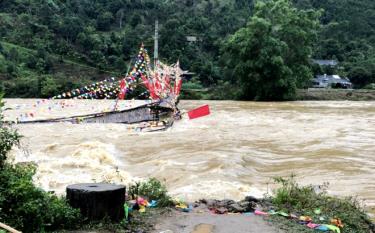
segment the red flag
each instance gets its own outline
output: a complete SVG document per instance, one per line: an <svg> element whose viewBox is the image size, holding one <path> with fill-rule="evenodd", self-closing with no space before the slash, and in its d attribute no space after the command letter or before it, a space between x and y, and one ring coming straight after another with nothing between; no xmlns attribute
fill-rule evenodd
<svg viewBox="0 0 375 233"><path fill-rule="evenodd" d="M122 79L120 83L120 92L118 96L118 99L123 100L125 98L126 94L126 83L125 79Z"/></svg>
<svg viewBox="0 0 375 233"><path fill-rule="evenodd" d="M203 106L202 106L198 108L192 110L188 112L189 119L193 119L205 116L210 114L210 112L209 105L205 105Z"/></svg>
<svg viewBox="0 0 375 233"><path fill-rule="evenodd" d="M176 85L175 88L175 93L177 96L181 93L180 92L182 85L182 80L180 80L174 85Z"/></svg>

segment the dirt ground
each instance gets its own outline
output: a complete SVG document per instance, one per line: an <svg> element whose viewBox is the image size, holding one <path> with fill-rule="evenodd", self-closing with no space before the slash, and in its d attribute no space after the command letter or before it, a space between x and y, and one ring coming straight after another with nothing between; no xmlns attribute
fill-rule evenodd
<svg viewBox="0 0 375 233"><path fill-rule="evenodd" d="M160 217L155 226L155 230L151 233L281 233L282 231L272 226L261 217L253 214L227 214L221 215L213 214L208 211L202 210L195 211L188 213L173 211L172 212Z"/></svg>

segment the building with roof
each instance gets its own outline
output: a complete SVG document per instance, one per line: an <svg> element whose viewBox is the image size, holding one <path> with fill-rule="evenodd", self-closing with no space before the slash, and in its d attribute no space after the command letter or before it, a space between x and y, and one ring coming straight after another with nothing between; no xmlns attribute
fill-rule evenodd
<svg viewBox="0 0 375 233"><path fill-rule="evenodd" d="M326 60L314 59L311 61L315 64L317 64L321 66L329 66L334 67L338 65L338 61L334 60Z"/></svg>
<svg viewBox="0 0 375 233"><path fill-rule="evenodd" d="M340 88L347 89L352 88L353 85L352 84L347 78L342 78L338 75L329 75L323 74L325 75L317 75L311 82L311 87L316 88Z"/></svg>

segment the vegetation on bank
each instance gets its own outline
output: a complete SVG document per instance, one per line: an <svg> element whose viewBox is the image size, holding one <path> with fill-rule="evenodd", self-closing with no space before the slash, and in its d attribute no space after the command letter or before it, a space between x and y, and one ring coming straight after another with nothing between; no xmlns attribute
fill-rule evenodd
<svg viewBox="0 0 375 233"><path fill-rule="evenodd" d="M355 89L351 90L345 89L315 89L311 88L309 89L301 89L297 90L297 94L295 100L303 100L301 101L308 100L326 100L337 101L341 100L358 101L374 101L375 99L375 89Z"/></svg>
<svg viewBox="0 0 375 233"><path fill-rule="evenodd" d="M362 205L357 198L352 197L344 198L340 198L328 195L326 190L329 184L322 185L317 188L312 186L301 186L296 183L294 175L289 178L275 178L276 183L277 183L281 186L276 189L273 195L266 198L266 207L278 211L282 211L300 216L308 216L312 218L314 223L319 224L331 224L330 219L339 219L343 222L342 233L364 233L375 232L375 225L373 224L364 210ZM280 216L274 215L269 219L283 229L288 231L286 232L314 232L314 230L310 229L303 225L300 225L298 220L292 220Z"/></svg>
<svg viewBox="0 0 375 233"><path fill-rule="evenodd" d="M8 160L8 153L14 145L18 144L20 137L16 131L2 122L2 115L0 110L0 221L24 232L36 232L49 231L64 228L68 229L74 227L80 222L80 216L79 211L72 208L68 205L64 198L58 197L35 186L32 179L36 168L30 165L11 164ZM0 109L4 106L0 95Z"/></svg>
<svg viewBox="0 0 375 233"><path fill-rule="evenodd" d="M233 1L211 0L162 1L146 0L142 1L116 0L105 1L19 0L19 1L0 1L0 75L1 87L8 97L48 97L109 76L125 74L133 57L137 52L139 44L143 41L152 54L152 37L154 29L154 20L158 18L160 25L160 55L165 62L172 63L179 59L183 67L195 73L194 79L188 82L188 86L201 85L203 89L209 88L213 90L213 94L202 96L206 98L220 99L253 98L268 98L271 86L277 92L284 92L270 98L288 98L293 94L294 86L299 87L305 85L304 81L313 73L336 73L348 78L359 88L375 82L375 27L373 18L375 6L375 2L371 0L337 0L327 1L305 0L237 0ZM340 62L336 70L330 68L323 70L319 67L307 63L305 54L317 59L334 59ZM311 22L316 11L322 12L319 21L320 27L316 28ZM186 94L198 99L203 93L191 92L186 88ZM240 57L233 53L236 49L240 51L246 49L251 51ZM301 72L301 80L295 78L297 71ZM253 82L261 93L254 93ZM187 36L195 37L196 41L187 41ZM271 8L261 10L261 4ZM304 16L296 21L295 15ZM253 42L252 47L243 42ZM275 81L274 88L269 82ZM266 73L267 68L273 72ZM233 59L227 59L229 54ZM281 13L285 17L278 17Z"/></svg>

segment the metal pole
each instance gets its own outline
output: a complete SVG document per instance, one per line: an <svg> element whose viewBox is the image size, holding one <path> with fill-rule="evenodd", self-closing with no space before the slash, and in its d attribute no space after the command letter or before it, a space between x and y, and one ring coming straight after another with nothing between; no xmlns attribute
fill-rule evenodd
<svg viewBox="0 0 375 233"><path fill-rule="evenodd" d="M158 36L159 38L158 31L158 20L156 20L155 23L155 29L154 44L154 69L155 69L158 63Z"/></svg>

